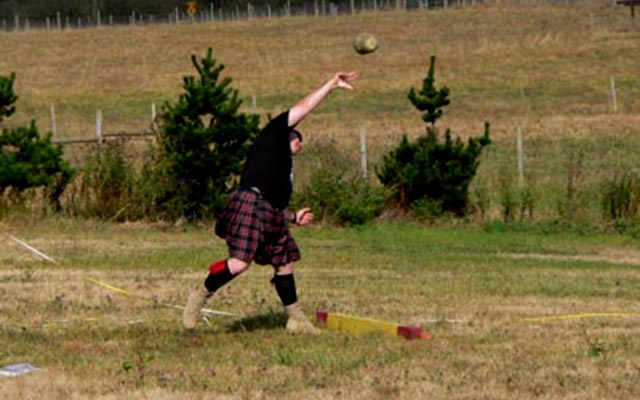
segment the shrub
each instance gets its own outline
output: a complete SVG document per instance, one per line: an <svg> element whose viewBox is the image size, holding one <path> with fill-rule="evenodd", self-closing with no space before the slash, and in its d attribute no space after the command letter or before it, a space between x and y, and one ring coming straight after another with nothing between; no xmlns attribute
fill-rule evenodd
<svg viewBox="0 0 640 400"><path fill-rule="evenodd" d="M638 204L640 197L640 188L637 182L637 174L635 170L627 172L617 173L611 179L606 181L603 186L602 205L602 209L604 217L609 220L630 219L637 217L638 213Z"/></svg>
<svg viewBox="0 0 640 400"><path fill-rule="evenodd" d="M341 225L361 225L369 222L381 214L385 204L387 194L383 187L375 187L371 185L361 177L357 168L357 163L344 154L334 142L319 142L308 146L305 153L303 162L309 174L303 187L300 192L294 195L293 206L310 206L314 211L319 219L325 222Z"/></svg>
<svg viewBox="0 0 640 400"><path fill-rule="evenodd" d="M213 216L223 206L227 196L234 188L250 143L257 133L259 120L257 115L247 115L238 112L241 102L238 98L238 91L230 87L232 80L228 77L220 77L225 65L217 64L210 47L205 57L198 61L194 54L191 59L200 77L184 76L183 92L176 104L166 103L160 116L157 130L159 163L155 168L160 186L158 204L162 213L171 218L185 217L190 220Z"/></svg>
<svg viewBox="0 0 640 400"><path fill-rule="evenodd" d="M11 73L8 77L0 76L0 122L9 117L15 112L15 107L14 105L18 98L15 94L13 90L13 85L15 81L15 73Z"/></svg>
<svg viewBox="0 0 640 400"><path fill-rule="evenodd" d="M429 72L423 83L422 89L418 92L412 87L408 96L412 104L423 113L422 118L427 124L426 133L414 142L410 142L405 134L396 149L391 150L384 158L383 165L377 172L378 177L383 184L391 190L398 204L405 208L416 208L415 203L419 201L420 209L426 204L430 213L451 213L457 216L464 216L467 208L469 186L476 173L479 163L478 159L483 148L491 143L489 136L489 123L485 123L484 135L476 138L469 138L466 145L459 138L453 139L448 128L442 141L434 124L443 114L442 108L449 104L449 88L435 89L435 57L432 56Z"/></svg>
<svg viewBox="0 0 640 400"><path fill-rule="evenodd" d="M24 193L32 189L43 188L50 205L57 211L61 208L59 198L73 174L71 167L63 160L61 146L51 143L51 133L42 138L33 120L30 125L17 127L10 129L3 128L0 137L0 197L4 200L10 197L19 202L24 200ZM15 110L14 104L18 97L13 92L13 83L15 79L15 74L11 74L8 78L0 76L0 121L12 115Z"/></svg>
<svg viewBox="0 0 640 400"><path fill-rule="evenodd" d="M71 202L74 208L73 213L85 217L95 217L106 220L140 219L148 216L140 212L142 199L140 192L142 168L135 163L130 150L126 146L126 142L121 140L113 140L104 143L100 146L92 146L86 153L79 173L78 192ZM136 159L145 158L144 154L138 154Z"/></svg>

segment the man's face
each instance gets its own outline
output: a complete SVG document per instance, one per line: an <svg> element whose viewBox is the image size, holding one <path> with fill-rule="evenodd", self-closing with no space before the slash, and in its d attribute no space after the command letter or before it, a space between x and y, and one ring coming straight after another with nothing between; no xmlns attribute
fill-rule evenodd
<svg viewBox="0 0 640 400"><path fill-rule="evenodd" d="M290 146L292 155L295 155L299 153L303 148L303 144L301 140L296 137L290 140Z"/></svg>

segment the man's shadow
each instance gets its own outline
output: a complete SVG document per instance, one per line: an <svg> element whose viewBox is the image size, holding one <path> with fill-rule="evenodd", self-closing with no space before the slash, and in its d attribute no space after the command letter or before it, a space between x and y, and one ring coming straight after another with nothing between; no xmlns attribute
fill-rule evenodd
<svg viewBox="0 0 640 400"><path fill-rule="evenodd" d="M278 313L270 311L269 313L247 316L234 322L225 330L230 333L237 332L249 332L257 330L267 330L282 329L286 326L287 320L287 315L283 312Z"/></svg>

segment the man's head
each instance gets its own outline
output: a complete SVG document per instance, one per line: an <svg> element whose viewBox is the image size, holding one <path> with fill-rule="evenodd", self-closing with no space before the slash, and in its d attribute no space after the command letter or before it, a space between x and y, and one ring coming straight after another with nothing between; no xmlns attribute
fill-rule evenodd
<svg viewBox="0 0 640 400"><path fill-rule="evenodd" d="M302 136L300 132L294 129L289 133L289 138L291 151L292 155L295 155L301 151L302 151L303 145L303 140Z"/></svg>

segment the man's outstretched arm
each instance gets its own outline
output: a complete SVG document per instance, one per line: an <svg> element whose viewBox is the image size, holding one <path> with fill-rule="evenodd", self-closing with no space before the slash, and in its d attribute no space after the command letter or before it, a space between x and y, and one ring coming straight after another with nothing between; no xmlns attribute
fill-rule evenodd
<svg viewBox="0 0 640 400"><path fill-rule="evenodd" d="M294 126L297 124L320 104L330 92L337 88L348 90L353 90L353 86L349 83L358 78L359 74L356 70L351 72L341 72L337 73L328 81L320 87L310 93L289 110L288 122L289 126Z"/></svg>

